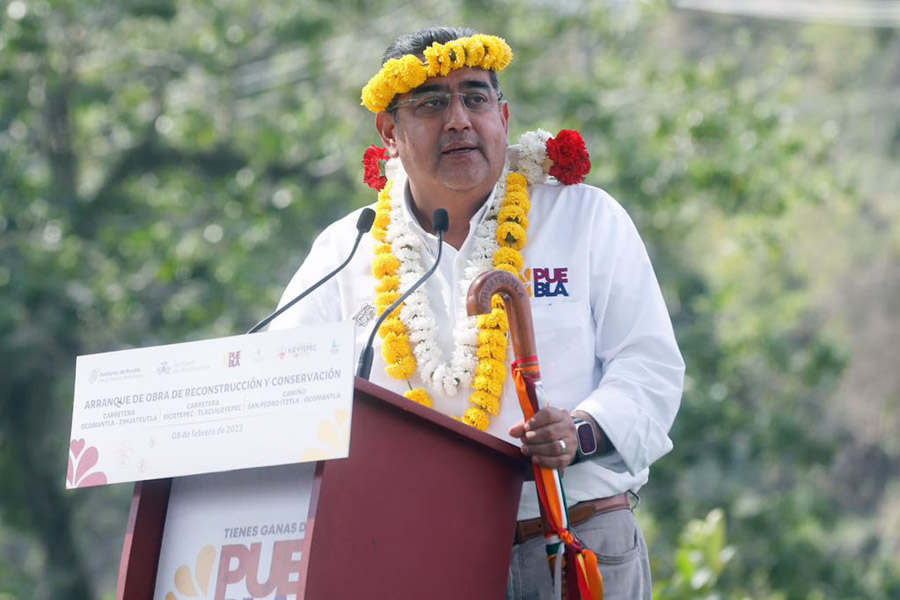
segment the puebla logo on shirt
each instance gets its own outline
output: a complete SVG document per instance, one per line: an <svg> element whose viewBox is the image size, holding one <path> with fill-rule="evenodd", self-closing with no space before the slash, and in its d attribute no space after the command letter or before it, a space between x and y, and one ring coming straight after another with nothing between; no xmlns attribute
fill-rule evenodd
<svg viewBox="0 0 900 600"><path fill-rule="evenodd" d="M524 274L526 279L530 294L535 298L544 297L569 296L566 286L569 282L568 277L568 267L533 267L525 270Z"/></svg>

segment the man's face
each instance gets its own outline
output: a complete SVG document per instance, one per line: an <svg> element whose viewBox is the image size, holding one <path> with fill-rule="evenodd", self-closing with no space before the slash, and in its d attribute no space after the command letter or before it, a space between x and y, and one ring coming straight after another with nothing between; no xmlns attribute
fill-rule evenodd
<svg viewBox="0 0 900 600"><path fill-rule="evenodd" d="M453 96L444 112L426 116L419 115L409 104L399 108L395 117L388 113L380 113L377 120L378 129L387 148L395 156L399 156L409 177L411 190L417 204L464 198L483 200L490 192L502 173L508 142L508 104L501 102L481 111L470 111L464 105L461 96ZM462 92L481 91L496 99L497 94L491 85L488 71L475 68L463 68L452 72L448 76L431 78L413 92L401 96L396 100L400 103L428 92Z"/></svg>

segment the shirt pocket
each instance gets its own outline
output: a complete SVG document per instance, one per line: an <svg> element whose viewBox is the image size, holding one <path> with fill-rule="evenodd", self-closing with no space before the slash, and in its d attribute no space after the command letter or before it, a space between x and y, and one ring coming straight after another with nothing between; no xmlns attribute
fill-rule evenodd
<svg viewBox="0 0 900 600"><path fill-rule="evenodd" d="M595 328L588 303L584 299L543 306L531 306L541 377L550 404L571 410L592 391L595 365L594 348Z"/></svg>

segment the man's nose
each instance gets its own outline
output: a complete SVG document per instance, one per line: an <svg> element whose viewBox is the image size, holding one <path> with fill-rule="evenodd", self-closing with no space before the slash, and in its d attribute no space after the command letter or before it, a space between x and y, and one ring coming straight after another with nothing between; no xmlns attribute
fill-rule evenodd
<svg viewBox="0 0 900 600"><path fill-rule="evenodd" d="M454 94L449 97L449 102L444 114L445 124L445 130L457 130L466 129L471 127L470 112L465 106L462 94Z"/></svg>

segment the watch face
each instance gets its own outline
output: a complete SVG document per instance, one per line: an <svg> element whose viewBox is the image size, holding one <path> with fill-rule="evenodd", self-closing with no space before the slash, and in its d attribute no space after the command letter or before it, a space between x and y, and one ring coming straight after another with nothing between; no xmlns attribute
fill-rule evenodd
<svg viewBox="0 0 900 600"><path fill-rule="evenodd" d="M579 448L582 454L587 455L591 455L597 451L597 442L594 436L590 423L583 421L577 424L576 433L577 433Z"/></svg>

